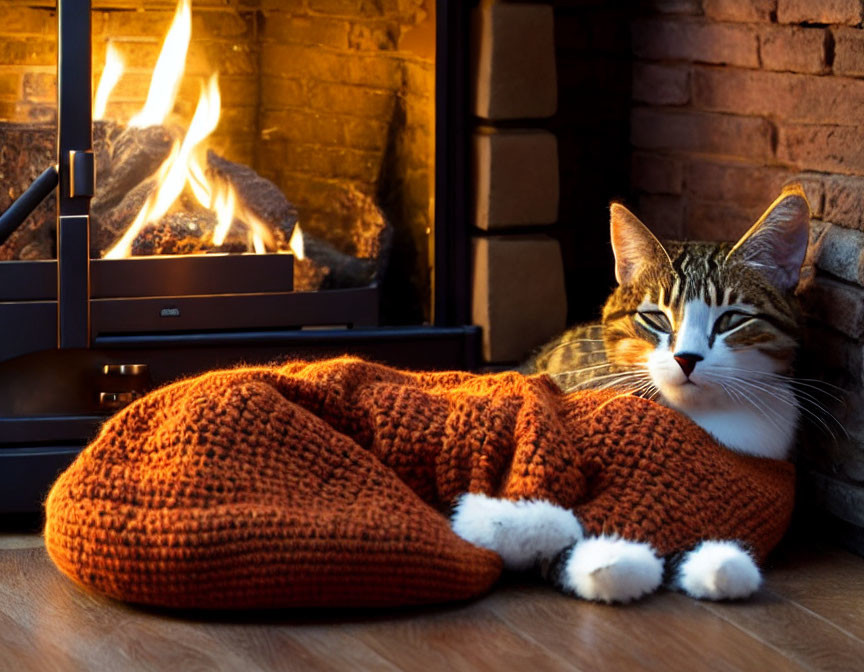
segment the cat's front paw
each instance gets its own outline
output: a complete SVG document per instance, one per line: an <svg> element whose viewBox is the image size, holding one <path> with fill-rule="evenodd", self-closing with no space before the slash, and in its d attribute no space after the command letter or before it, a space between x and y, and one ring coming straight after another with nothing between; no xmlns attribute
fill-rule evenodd
<svg viewBox="0 0 864 672"><path fill-rule="evenodd" d="M582 528L576 517L571 511L543 500L527 500L517 501L495 498L475 493L467 493L458 500L451 521L451 526L455 533L472 544L494 551L502 557L505 567L515 570L527 569L539 562L553 558L558 553L583 537Z"/></svg>
<svg viewBox="0 0 864 672"><path fill-rule="evenodd" d="M762 579L760 572L754 560L740 545L732 541L706 541L685 555L674 579L674 586L694 598L714 600L741 599L751 596L760 587Z"/></svg>
<svg viewBox="0 0 864 672"><path fill-rule="evenodd" d="M617 537L599 536L577 543L564 560L556 580L560 588L584 599L609 603L626 603L655 591L660 586L663 575L663 562L654 552L649 544L625 540Z"/></svg>

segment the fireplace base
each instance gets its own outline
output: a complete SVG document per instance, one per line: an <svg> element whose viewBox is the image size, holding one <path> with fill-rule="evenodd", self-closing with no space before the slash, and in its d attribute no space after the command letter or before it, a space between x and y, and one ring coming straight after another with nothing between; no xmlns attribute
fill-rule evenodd
<svg viewBox="0 0 864 672"><path fill-rule="evenodd" d="M0 513L38 512L52 482L94 436L105 419L119 407L152 389L177 379L209 370L243 364L273 363L292 358L318 359L350 353L394 366L418 369L474 369L479 365L480 331L477 327L429 327L425 326L313 330L284 330L136 335L120 335L102 338L91 350L47 350L0 363Z"/></svg>

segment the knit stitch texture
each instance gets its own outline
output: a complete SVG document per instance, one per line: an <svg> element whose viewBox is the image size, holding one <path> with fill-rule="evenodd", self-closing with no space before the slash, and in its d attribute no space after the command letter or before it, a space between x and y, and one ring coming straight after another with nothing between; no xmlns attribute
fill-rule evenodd
<svg viewBox="0 0 864 672"><path fill-rule="evenodd" d="M46 503L45 547L60 570L82 585L121 600L163 606L217 608L418 604L470 598L488 590L501 573L499 556L469 544L451 532L445 513L460 494L472 492L514 499L545 499L575 511L588 534L616 533L625 538L650 542L661 555L688 549L703 539L737 539L748 545L760 561L780 539L790 521L795 473L789 463L740 455L719 446L703 430L679 414L643 399L598 392L561 393L547 377L516 374L412 373L345 357L321 362L217 371L160 388L118 413L54 484Z"/></svg>

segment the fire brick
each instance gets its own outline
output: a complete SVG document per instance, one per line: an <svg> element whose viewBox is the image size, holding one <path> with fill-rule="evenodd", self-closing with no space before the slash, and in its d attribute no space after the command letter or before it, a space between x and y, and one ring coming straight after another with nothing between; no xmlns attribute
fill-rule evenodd
<svg viewBox="0 0 864 672"><path fill-rule="evenodd" d="M776 11L777 0L703 0L703 11L708 18L718 21L743 22L771 22L771 14Z"/></svg>
<svg viewBox="0 0 864 672"><path fill-rule="evenodd" d="M841 26L832 29L835 45L835 54L833 66L834 72L840 75L859 76L864 75L864 31L858 29Z"/></svg>
<svg viewBox="0 0 864 672"><path fill-rule="evenodd" d="M861 0L821 0L817 3L812 0L778 0L777 19L779 23L806 23L829 24L843 24L856 25L862 23L862 5Z"/></svg>
<svg viewBox="0 0 864 672"><path fill-rule="evenodd" d="M864 173L864 147L861 142L861 132L857 126L847 126L808 124L788 124L779 128L778 158L814 170L844 173Z"/></svg>
<svg viewBox="0 0 864 672"><path fill-rule="evenodd" d="M559 194L557 138L547 131L508 131L479 132L474 139L474 170L476 199L475 224L483 230L494 230L511 226L554 223L557 219Z"/></svg>
<svg viewBox="0 0 864 672"><path fill-rule="evenodd" d="M682 189L683 177L682 163L680 159L656 154L649 154L636 152L632 155L631 164L631 184L638 190L654 194L680 194Z"/></svg>
<svg viewBox="0 0 864 672"><path fill-rule="evenodd" d="M826 53L829 34L827 30L820 28L809 28L793 26L774 26L766 29L761 36L761 52L763 67L769 70L778 70L817 74L825 73L828 69Z"/></svg>
<svg viewBox="0 0 864 672"><path fill-rule="evenodd" d="M790 176L790 170L786 168L726 162L715 162L698 159L689 162L685 177L686 188L689 194L701 199L733 202L744 207L766 208L780 192Z"/></svg>
<svg viewBox="0 0 864 672"><path fill-rule="evenodd" d="M557 89L554 44L554 18L551 4L500 3L495 0L486 0L472 13L472 57L475 80L474 113L482 118L494 120L525 118L545 118L553 115L557 107Z"/></svg>
<svg viewBox="0 0 864 672"><path fill-rule="evenodd" d="M559 242L546 236L495 236L486 238L475 238L473 248L473 323L482 327L484 359L493 362L515 362L523 359L531 350L565 329L567 308L563 267Z"/></svg>

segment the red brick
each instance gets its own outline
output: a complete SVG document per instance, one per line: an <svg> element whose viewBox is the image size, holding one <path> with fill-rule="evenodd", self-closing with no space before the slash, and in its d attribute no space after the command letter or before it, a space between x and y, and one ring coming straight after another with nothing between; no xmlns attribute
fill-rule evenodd
<svg viewBox="0 0 864 672"><path fill-rule="evenodd" d="M860 29L841 26L832 28L833 37L835 42L834 48L835 52L833 68L835 74L857 76L864 75L864 32Z"/></svg>
<svg viewBox="0 0 864 672"><path fill-rule="evenodd" d="M638 190L654 194L681 194L683 179L683 170L682 161L676 158L662 155L634 152L631 161L631 186Z"/></svg>
<svg viewBox="0 0 864 672"><path fill-rule="evenodd" d="M766 206L762 206L745 208L737 204L724 201L707 201L691 199L688 203L685 225L685 233L688 240L723 241L736 241L747 231L763 212Z"/></svg>
<svg viewBox="0 0 864 672"><path fill-rule="evenodd" d="M689 80L689 68L684 67L645 63L634 63L632 83L634 100L655 105L683 105L688 103L690 99Z"/></svg>
<svg viewBox="0 0 864 672"><path fill-rule="evenodd" d="M805 28L794 26L774 26L764 29L760 37L761 54L763 67L768 70L789 71L803 73L821 74L828 71L827 58L827 48L830 35L827 30L820 28Z"/></svg>
<svg viewBox="0 0 864 672"><path fill-rule="evenodd" d="M836 175L830 175L824 177L825 198L824 219L832 223L852 228L864 230L864 177Z"/></svg>
<svg viewBox="0 0 864 672"><path fill-rule="evenodd" d="M394 92L387 90L320 82L310 82L307 89L310 108L314 110L365 117L380 118L388 118L392 112L396 96Z"/></svg>
<svg viewBox="0 0 864 672"><path fill-rule="evenodd" d="M773 157L773 128L770 122L761 118L678 111L667 109L635 108L631 115L631 139L634 146L643 149L660 149L677 150L719 155L766 159Z"/></svg>
<svg viewBox="0 0 864 672"><path fill-rule="evenodd" d="M697 199L704 200L729 201L745 208L766 208L779 194L792 171L786 168L723 162L723 163L694 159L689 162L686 168L684 182L686 191Z"/></svg>
<svg viewBox="0 0 864 672"><path fill-rule="evenodd" d="M329 19L322 17L303 17L274 12L265 15L262 36L266 40L272 40L279 43L289 43L322 45L347 50L350 25L346 20Z"/></svg>
<svg viewBox="0 0 864 672"><path fill-rule="evenodd" d="M670 195L643 194L639 198L638 216L660 240L680 240L684 238L683 231L684 209L683 200L680 196Z"/></svg>
<svg viewBox="0 0 864 672"><path fill-rule="evenodd" d="M654 60L680 60L709 63L736 65L755 68L759 66L757 31L753 27L733 24L708 23L702 20L682 19L650 19L634 21L632 29L633 53L638 57Z"/></svg>
<svg viewBox="0 0 864 672"><path fill-rule="evenodd" d="M747 22L770 22L772 13L776 11L777 0L703 0L703 10L706 17L716 21Z"/></svg>
<svg viewBox="0 0 864 672"><path fill-rule="evenodd" d="M851 174L864 174L864 145L861 141L861 128L854 126L843 126L808 124L790 124L779 127L778 158L795 164L804 169Z"/></svg>
<svg viewBox="0 0 864 672"><path fill-rule="evenodd" d="M843 24L856 25L862 23L862 0L778 0L777 15L777 22L783 23Z"/></svg>
<svg viewBox="0 0 864 672"><path fill-rule="evenodd" d="M692 99L694 107L711 111L774 117L795 122L830 124L858 124L864 104L864 81L843 77L815 77L806 75L725 68L713 68L699 67L692 70Z"/></svg>

